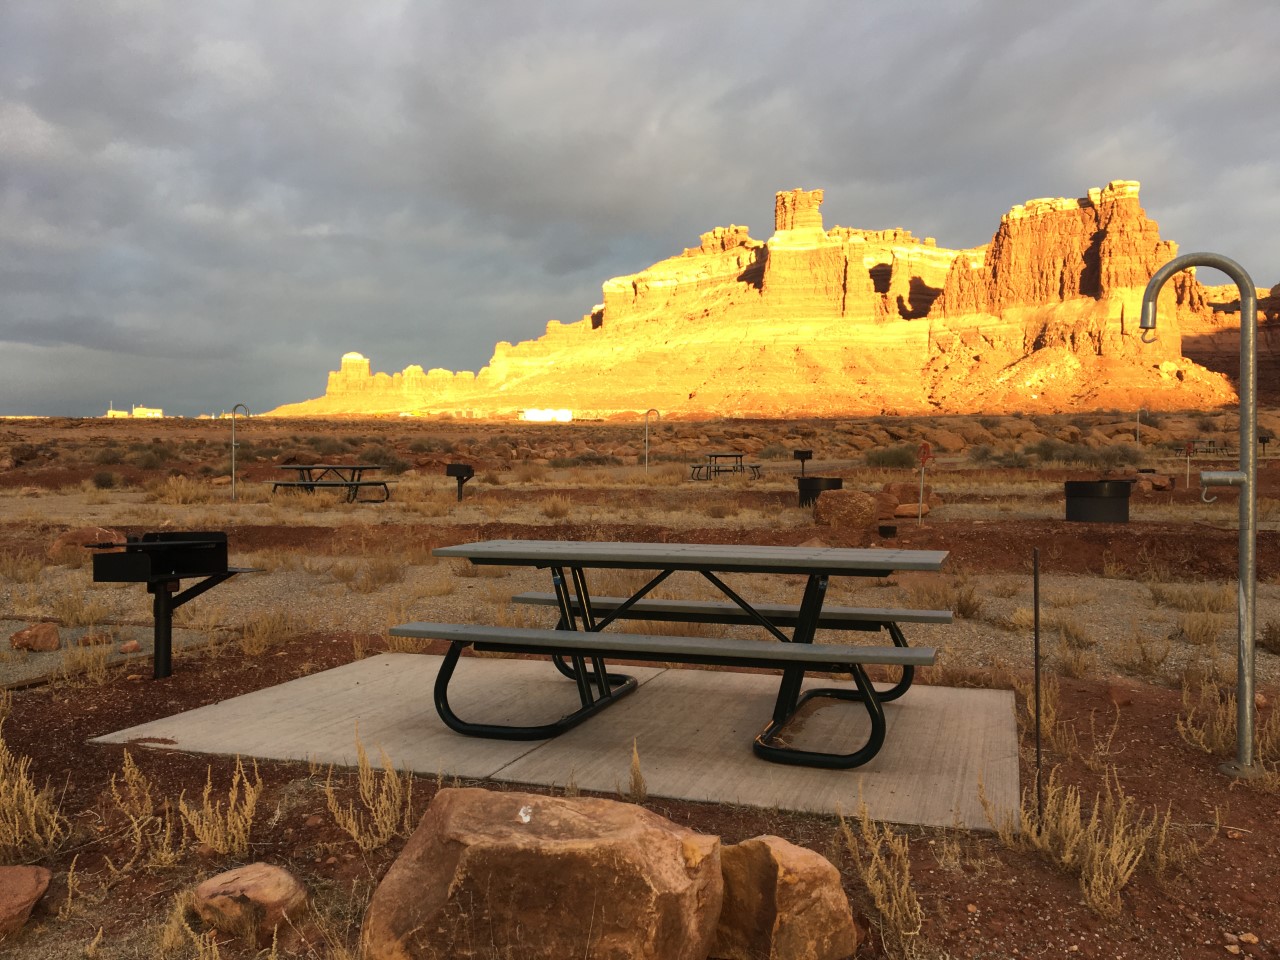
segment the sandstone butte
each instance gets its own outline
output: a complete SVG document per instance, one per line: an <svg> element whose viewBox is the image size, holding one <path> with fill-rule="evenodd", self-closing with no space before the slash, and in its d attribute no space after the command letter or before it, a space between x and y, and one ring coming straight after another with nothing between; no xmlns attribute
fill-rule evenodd
<svg viewBox="0 0 1280 960"><path fill-rule="evenodd" d="M1156 269L1178 253L1140 206L1137 181L1114 181L1080 199L1033 199L1005 213L989 245L970 249L944 249L903 229L869 230L822 225L823 190L790 190L776 194L774 234L766 241L753 239L745 226L718 227L700 237L700 244L638 273L605 281L602 302L576 323L548 322L544 336L519 343L499 342L489 363L477 373L410 366L398 374L371 373L369 359L349 352L329 378L325 396L272 410L279 416L407 414L516 419L530 410L569 409L575 419L633 418L654 407L668 418L750 417L779 418L877 414L1057 412L1112 408L1203 409L1236 402L1232 382L1183 356L1184 338L1222 355L1238 349L1238 319L1223 311L1224 289L1203 287L1188 271L1175 277L1161 293L1157 342L1140 343L1138 324L1143 288ZM1280 285L1262 305L1280 307Z"/></svg>

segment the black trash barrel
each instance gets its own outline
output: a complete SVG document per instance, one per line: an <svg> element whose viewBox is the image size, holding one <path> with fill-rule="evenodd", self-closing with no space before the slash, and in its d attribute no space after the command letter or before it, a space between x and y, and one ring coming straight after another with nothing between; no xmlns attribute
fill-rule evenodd
<svg viewBox="0 0 1280 960"><path fill-rule="evenodd" d="M1113 522L1126 523L1129 519L1129 500L1133 485L1132 481L1112 480L1108 481L1065 481L1064 488L1066 503L1066 520L1081 522Z"/></svg>

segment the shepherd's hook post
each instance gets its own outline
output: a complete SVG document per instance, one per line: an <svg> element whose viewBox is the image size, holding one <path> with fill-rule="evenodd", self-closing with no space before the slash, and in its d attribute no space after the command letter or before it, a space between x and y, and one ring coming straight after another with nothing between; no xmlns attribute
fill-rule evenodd
<svg viewBox="0 0 1280 960"><path fill-rule="evenodd" d="M238 403L231 409L231 498L234 503L237 499L236 482L236 453L238 445L236 439L236 412L242 410L246 416L252 416L246 405L242 403Z"/></svg>
<svg viewBox="0 0 1280 960"><path fill-rule="evenodd" d="M644 444L645 448L645 471L648 472L649 466L649 418L650 414L657 415L659 422L661 418L659 411L653 408L651 408L646 411L644 416L645 428Z"/></svg>
<svg viewBox="0 0 1280 960"><path fill-rule="evenodd" d="M1156 326L1157 297L1163 285L1175 274L1190 267L1208 267L1225 273L1235 282L1240 294L1239 469L1232 471L1201 471L1201 486L1233 486L1239 488L1239 519L1237 737L1236 760L1222 765L1221 769L1230 775L1243 778L1259 775L1253 761L1254 735L1254 644L1256 625L1256 447L1254 441L1257 435L1256 387L1257 381L1256 356L1256 289L1251 278L1240 265L1225 256L1209 253L1192 253L1175 258L1156 271L1144 291L1140 323L1143 342L1150 342L1148 335Z"/></svg>

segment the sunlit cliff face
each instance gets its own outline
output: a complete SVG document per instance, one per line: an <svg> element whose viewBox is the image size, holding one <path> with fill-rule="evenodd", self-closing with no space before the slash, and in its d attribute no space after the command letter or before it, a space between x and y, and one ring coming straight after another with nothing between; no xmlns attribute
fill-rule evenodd
<svg viewBox="0 0 1280 960"><path fill-rule="evenodd" d="M400 374L371 373L368 359L356 352L345 354L323 397L274 410L283 415L414 413L516 418L531 410L566 409L574 417L642 416L647 408L682 417L788 417L880 413L1057 411L1112 407L1185 408L1232 402L1231 384L1182 357L1181 327L1206 323L1212 313L1193 278L1182 277L1162 294L1160 340L1141 344L1137 322L1142 290L1153 272L1177 253L1139 206L1137 182L1115 181L1078 199L1035 199L1004 214L990 243L977 249L947 249L902 229L873 230L823 226L822 191L789 190L776 194L774 232L767 241L753 239L745 226L718 227L701 236L699 245L639 272L604 282L602 302L575 324L551 321L538 339L496 345L492 358L478 373L408 366Z"/></svg>

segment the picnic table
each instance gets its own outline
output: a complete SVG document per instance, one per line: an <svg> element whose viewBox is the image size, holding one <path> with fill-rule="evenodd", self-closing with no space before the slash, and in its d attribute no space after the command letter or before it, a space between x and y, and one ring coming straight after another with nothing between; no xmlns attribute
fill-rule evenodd
<svg viewBox="0 0 1280 960"><path fill-rule="evenodd" d="M465 558L478 565L524 565L550 570L553 593L517 595L515 602L552 605L560 612L556 629L417 622L393 627L391 635L450 640L434 689L437 712L450 728L467 735L514 740L547 739L571 728L637 688L635 678L609 671L605 659L763 667L782 672L772 717L753 741L753 751L763 759L782 763L833 768L855 767L875 757L885 738L884 702L903 696L910 687L915 667L933 663L934 650L909 647L899 624L906 622L950 623L951 612L823 606L832 576L885 577L896 571L938 571L948 554L944 551L659 543L493 540L434 549L436 556ZM448 687L462 652L468 645L483 650L549 655L559 671L577 684L581 708L549 724L516 726L462 720L449 706ZM785 742L784 729L807 702L816 697L861 702L871 722L865 743L850 753L836 753L798 748ZM607 632L606 627L625 619L753 625L764 629L767 640ZM802 575L805 585L797 605L748 600L722 578L724 574ZM693 571L717 588L725 601L655 599L650 593L677 571ZM655 573L628 597L594 597L589 590L589 571L631 568ZM813 642L818 628L889 632L892 646L836 645ZM800 691L806 672L851 673L854 687L829 687ZM887 690L877 690L864 669L872 663L901 667L900 679Z"/></svg>
<svg viewBox="0 0 1280 960"><path fill-rule="evenodd" d="M389 497L389 481L365 479L365 474L381 470L382 466L374 464L282 464L279 469L297 472L297 480L273 481L273 493L281 489L292 489L312 493L317 489L335 488L344 490L346 502L385 502ZM360 499L361 490L375 492L380 489L382 497Z"/></svg>
<svg viewBox="0 0 1280 960"><path fill-rule="evenodd" d="M732 450L731 452L713 452L705 454L706 462L691 464L691 479L700 480L709 480L722 474L736 474L750 471L752 479L760 479L760 464L744 464L746 454Z"/></svg>

